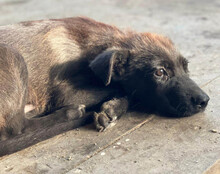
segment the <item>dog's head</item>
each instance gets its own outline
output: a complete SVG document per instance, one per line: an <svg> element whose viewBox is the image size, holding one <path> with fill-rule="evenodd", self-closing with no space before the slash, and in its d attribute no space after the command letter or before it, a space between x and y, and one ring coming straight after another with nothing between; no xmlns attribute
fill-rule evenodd
<svg viewBox="0 0 220 174"><path fill-rule="evenodd" d="M207 94L199 88L197 84L189 78L188 71L188 62L175 48L172 42L167 38L159 35L147 33L143 33L138 35L132 35L119 44L120 46L105 51L99 55L91 62L90 67L100 79L102 79L105 85L109 85L113 80L119 82L130 97L144 106L161 112L171 116L188 116L204 110L208 104L209 98Z"/></svg>

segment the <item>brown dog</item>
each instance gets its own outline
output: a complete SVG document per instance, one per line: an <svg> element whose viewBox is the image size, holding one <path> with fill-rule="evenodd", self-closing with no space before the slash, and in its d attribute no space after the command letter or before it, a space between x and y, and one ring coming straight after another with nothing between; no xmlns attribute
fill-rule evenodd
<svg viewBox="0 0 220 174"><path fill-rule="evenodd" d="M159 35L148 33L139 33L132 31L122 31L115 27L98 22L91 19L80 17L75 18L59 19L41 21L25 22L14 25L0 27L0 42L7 45L0 45L0 55L1 59L0 70L1 79L0 84L1 109L0 114L0 132L2 139L21 133L22 131L51 126L55 124L77 119L84 117L86 107L86 112L94 111L99 112L94 114L94 119L97 129L102 131L114 124L117 117L126 112L128 105L139 105L146 109L150 109L171 116L188 116L204 110L207 105L209 98L188 76L187 61L177 50L169 39ZM28 115L34 115L38 117L29 119L25 117L24 110L29 111ZM32 109L26 107L31 105Z"/></svg>

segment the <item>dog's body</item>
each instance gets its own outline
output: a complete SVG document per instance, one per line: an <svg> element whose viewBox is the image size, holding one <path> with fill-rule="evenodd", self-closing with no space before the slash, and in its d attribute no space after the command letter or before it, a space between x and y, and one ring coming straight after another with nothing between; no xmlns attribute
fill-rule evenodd
<svg viewBox="0 0 220 174"><path fill-rule="evenodd" d="M0 43L4 43L17 50L23 56L28 72L28 94L25 103L34 107L34 111L30 111L35 115L45 115L64 108L63 116L70 120L84 115L82 107L83 104L87 109L106 101L102 106L100 112L95 114L95 122L98 129L103 130L110 125L110 122L114 122L115 118L125 112L126 112L129 101L137 102L147 107L158 109L169 114L181 116L187 116L203 110L207 105L209 98L195 83L188 78L187 71L187 62L175 48L173 44L168 38L154 34L146 33L138 33L131 31L122 31L112 26L97 22L91 19L78 17L80 18L74 18L28 22L24 22L14 25L0 27ZM8 115L3 115L4 111L0 111L0 119L4 120L0 125L1 130L10 128L15 129L12 125L13 119L8 124L4 121ZM39 123L51 120L41 117L37 119ZM20 132L24 126L20 125L20 129L13 133L16 134ZM12 108L8 108L11 113L16 114ZM30 127L31 125L27 118L26 125ZM24 103L19 109L24 111ZM5 71L1 69L4 64L1 67L0 74ZM112 101L110 97L116 97ZM0 85L5 85L1 81ZM19 82L24 80L20 78ZM56 123L52 121L51 125Z"/></svg>

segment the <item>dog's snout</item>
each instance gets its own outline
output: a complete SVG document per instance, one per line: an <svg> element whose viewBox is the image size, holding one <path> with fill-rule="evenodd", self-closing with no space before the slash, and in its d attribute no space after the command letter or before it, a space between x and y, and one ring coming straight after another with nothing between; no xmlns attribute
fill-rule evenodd
<svg viewBox="0 0 220 174"><path fill-rule="evenodd" d="M171 78L167 86L166 87L166 98L168 101L170 106L171 106L176 110L170 112L174 112L176 111L178 116L189 116L194 114L200 112L204 111L210 99L208 95L196 84L193 80L186 76L176 76L172 78Z"/></svg>
<svg viewBox="0 0 220 174"><path fill-rule="evenodd" d="M205 108L207 105L210 98L209 97L207 94L203 93L204 94L200 94L196 96L191 97L191 100L193 104L194 105L200 110Z"/></svg>

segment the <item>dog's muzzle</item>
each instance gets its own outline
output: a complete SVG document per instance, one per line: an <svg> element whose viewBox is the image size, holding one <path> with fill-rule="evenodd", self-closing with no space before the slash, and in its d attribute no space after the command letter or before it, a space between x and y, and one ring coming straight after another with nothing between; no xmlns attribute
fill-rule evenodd
<svg viewBox="0 0 220 174"><path fill-rule="evenodd" d="M170 109L173 114L177 116L189 116L191 115L205 110L205 109L208 104L210 98L209 97L195 82L188 77L186 76L178 76L170 79L169 83L166 85L165 92L165 96L166 100L168 103L168 110Z"/></svg>

